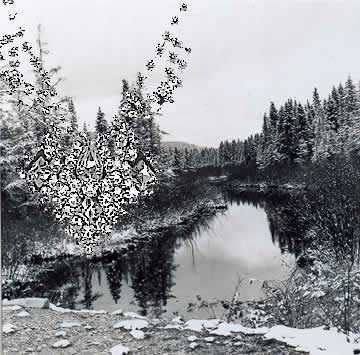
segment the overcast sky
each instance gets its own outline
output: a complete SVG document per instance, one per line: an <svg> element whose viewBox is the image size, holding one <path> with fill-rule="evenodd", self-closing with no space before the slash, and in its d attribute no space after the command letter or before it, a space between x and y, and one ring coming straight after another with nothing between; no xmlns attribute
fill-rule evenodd
<svg viewBox="0 0 360 355"><path fill-rule="evenodd" d="M243 138L260 130L263 115L272 99L278 105L291 96L302 101L310 97L315 85L322 96L326 95L333 85L345 80L350 73L357 83L360 78L360 48L359 44L360 24L360 0L188 0L189 11L183 17L176 33L193 51L188 58L189 66L183 74L184 85L175 93L175 102L164 107L160 123L162 129L170 133L165 140L180 140L204 146L217 146L221 139ZM164 31L172 28L169 24L171 17L178 14L180 1L168 0L60 0L17 0L19 15L17 20L27 31L27 36L34 36L37 24L42 23L45 40L51 53L49 60L50 64L60 64L63 69L62 74L66 79L61 88L61 93L73 96L80 120L93 124L98 106L102 108L109 120L116 113L119 103L123 77L133 82L136 72L144 70L146 61L154 56L154 49Z"/></svg>

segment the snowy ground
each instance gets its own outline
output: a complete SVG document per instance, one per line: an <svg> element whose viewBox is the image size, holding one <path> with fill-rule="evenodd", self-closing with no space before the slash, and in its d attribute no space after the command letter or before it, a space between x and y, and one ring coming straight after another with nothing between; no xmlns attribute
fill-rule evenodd
<svg viewBox="0 0 360 355"><path fill-rule="evenodd" d="M194 319L184 322L179 318L167 320L148 319L132 312L124 312L120 310L110 313L103 311L70 311L39 300L4 301L3 307L3 354L31 353L52 354L163 354L215 354L219 355L232 354L296 354L307 353L315 355L349 355L360 353L360 344L356 343L359 337L352 334L348 337L334 329L326 330L321 328L305 329L297 329L280 326L269 328L249 328L233 323L226 323L218 319L204 320ZM49 307L45 309L36 307Z"/></svg>

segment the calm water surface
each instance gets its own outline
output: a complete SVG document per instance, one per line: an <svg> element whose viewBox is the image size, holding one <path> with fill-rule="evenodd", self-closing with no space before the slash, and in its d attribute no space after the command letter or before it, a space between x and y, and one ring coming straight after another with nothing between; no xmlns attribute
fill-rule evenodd
<svg viewBox="0 0 360 355"><path fill-rule="evenodd" d="M122 274L120 298L115 302L110 290L104 267L99 271L100 275L92 275L92 294L103 294L92 303L93 309L102 309L110 311L121 309L149 314L162 312L166 316L171 316L177 313L187 318L206 316L205 310L195 310L190 313L187 312L188 303L195 301L197 295L208 301L216 299L231 300L238 277L244 278L240 291L240 296L243 300L260 299L263 295L261 288L262 282L255 281L250 284L249 279L270 280L285 279L295 261L294 256L286 252L281 252L279 246L273 240L270 230L268 218L264 209L251 204L238 201L237 205L228 203L228 210L222 214L217 215L208 227L202 227L191 240L181 240L174 248L174 252L171 259L172 270L167 272L171 275L160 277L169 293L160 291L161 296L151 291L146 296L146 287L142 287L141 280L147 280L148 286L154 276L154 288L159 284L159 278L158 271L144 270L142 277L129 277L130 270ZM154 258L160 257L156 252ZM136 280L137 286L133 287ZM80 298L85 296L81 293ZM159 288L163 287L162 283Z"/></svg>

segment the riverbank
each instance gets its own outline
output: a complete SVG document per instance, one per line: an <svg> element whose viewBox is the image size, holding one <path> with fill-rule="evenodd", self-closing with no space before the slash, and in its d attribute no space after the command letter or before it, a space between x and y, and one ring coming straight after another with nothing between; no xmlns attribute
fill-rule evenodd
<svg viewBox="0 0 360 355"><path fill-rule="evenodd" d="M298 192L302 192L306 190L306 186L303 184L282 184L260 183L246 183L239 181L234 180L232 181L226 181L225 187L233 192L253 191L264 192L281 192L285 193Z"/></svg>
<svg viewBox="0 0 360 355"><path fill-rule="evenodd" d="M135 248L140 243L148 241L160 234L173 229L178 229L186 232L202 221L217 213L227 209L227 206L222 199L217 198L212 200L202 201L184 210L170 212L165 216L160 215L156 216L153 215L149 218L142 221L139 230L132 225L125 226L123 230L114 232L111 237L102 248L97 251L89 258L95 260L100 260L114 254L122 254ZM38 262L71 257L76 257L82 255L82 249L70 240L65 240L49 247L39 245L36 252L29 258L34 262Z"/></svg>
<svg viewBox="0 0 360 355"><path fill-rule="evenodd" d="M264 337L264 330L253 330L243 327L226 328L226 324L215 320L209 321L192 320L185 323L178 318L167 320L147 319L136 314L119 311L111 313L91 311L85 312L72 312L54 306L50 304L50 308L42 309L18 306L14 305L17 301L12 301L12 305L3 307L3 354L41 354L45 355L54 354L129 354L148 355L157 354L162 355L169 354L180 355L189 353L201 355L210 354L216 355L235 354L259 354L295 355L306 354L276 340Z"/></svg>
<svg viewBox="0 0 360 355"><path fill-rule="evenodd" d="M194 319L184 322L178 317L171 320L148 319L132 312L124 312L120 310L111 313L90 310L74 311L54 306L45 299L28 298L3 302L3 354L100 354L123 355L127 354L150 355L181 355L188 354L206 355L247 354L262 355L267 354L286 355L317 354L326 355L351 355L360 353L359 335L351 334L347 335L337 332L336 328L326 329L322 328L300 329L277 326L270 328L248 328L236 323L228 323L215 319L204 320Z"/></svg>

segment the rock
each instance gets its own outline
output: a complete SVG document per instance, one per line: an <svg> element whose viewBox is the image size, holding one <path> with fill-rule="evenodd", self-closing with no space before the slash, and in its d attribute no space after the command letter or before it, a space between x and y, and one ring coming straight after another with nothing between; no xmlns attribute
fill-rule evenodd
<svg viewBox="0 0 360 355"><path fill-rule="evenodd" d="M6 334L15 332L17 329L17 327L9 323L7 323L3 325L3 333L7 333Z"/></svg>
<svg viewBox="0 0 360 355"><path fill-rule="evenodd" d="M120 345L117 345L110 350L112 355L124 355L128 354L129 350L130 350L129 348L122 345L123 344L118 344Z"/></svg>
<svg viewBox="0 0 360 355"><path fill-rule="evenodd" d="M196 349L194 348L198 347L198 343L194 342L191 342L193 343L189 343L191 344L189 345L191 349Z"/></svg>
<svg viewBox="0 0 360 355"><path fill-rule="evenodd" d="M28 317L31 315L29 313L25 311L22 311L17 314L15 315L18 317Z"/></svg>
<svg viewBox="0 0 360 355"><path fill-rule="evenodd" d="M135 330L133 330L129 333L136 339L144 339L145 335L145 333L143 331L134 329Z"/></svg>
<svg viewBox="0 0 360 355"><path fill-rule="evenodd" d="M124 313L122 309L120 309L115 311L114 311L110 314L113 315L123 315Z"/></svg>
<svg viewBox="0 0 360 355"><path fill-rule="evenodd" d="M55 333L55 336L58 337L64 337L68 334L64 331L59 331Z"/></svg>
<svg viewBox="0 0 360 355"><path fill-rule="evenodd" d="M190 342L194 342L197 338L196 336L190 336L186 339Z"/></svg>
<svg viewBox="0 0 360 355"><path fill-rule="evenodd" d="M52 347L57 348L65 348L71 345L70 341L68 340L61 340L57 342L52 345Z"/></svg>
<svg viewBox="0 0 360 355"><path fill-rule="evenodd" d="M207 337L203 339L204 341L210 343L214 342L215 338L213 337Z"/></svg>
<svg viewBox="0 0 360 355"><path fill-rule="evenodd" d="M49 300L46 298L18 298L20 299L16 299L8 301L4 300L3 302L3 306L10 306L17 305L29 308L45 308L45 309L49 308Z"/></svg>
<svg viewBox="0 0 360 355"><path fill-rule="evenodd" d="M148 322L144 320L140 319L132 319L130 320L125 320L118 322L113 326L115 329L122 328L129 330L140 329L147 328L148 326Z"/></svg>
<svg viewBox="0 0 360 355"><path fill-rule="evenodd" d="M2 309L4 311L11 311L22 310L22 307L18 305L13 305L15 306L3 306Z"/></svg>
<svg viewBox="0 0 360 355"><path fill-rule="evenodd" d="M81 323L77 321L72 321L66 320L62 322L59 326L61 328L68 328L77 327L81 326Z"/></svg>

